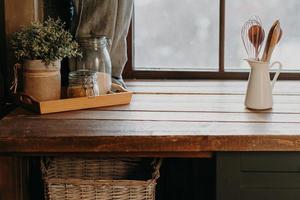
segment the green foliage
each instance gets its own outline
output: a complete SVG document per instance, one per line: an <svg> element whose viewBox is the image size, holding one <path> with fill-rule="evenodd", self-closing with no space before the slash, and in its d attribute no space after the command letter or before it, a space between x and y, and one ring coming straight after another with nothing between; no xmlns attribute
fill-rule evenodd
<svg viewBox="0 0 300 200"><path fill-rule="evenodd" d="M21 61L28 59L32 60L36 59L40 59L47 64L66 57L74 57L82 54L78 50L78 46L77 42L73 40L72 35L68 31L64 30L64 23L60 19L56 20L49 17L46 21L42 23L36 22L31 23L31 25L26 27L22 27L21 29L13 34L10 41L10 45L17 59Z"/></svg>

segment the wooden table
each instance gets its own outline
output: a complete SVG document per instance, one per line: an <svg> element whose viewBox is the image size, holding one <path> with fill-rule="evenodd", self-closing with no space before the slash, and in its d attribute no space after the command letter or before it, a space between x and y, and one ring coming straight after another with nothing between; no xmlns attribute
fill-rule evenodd
<svg viewBox="0 0 300 200"><path fill-rule="evenodd" d="M282 81L277 83L274 92L274 109L261 112L246 110L243 105L246 82L236 81L128 81L129 89L135 91L131 105L45 115L37 115L28 111L18 108L0 121L0 153L28 153L32 154L47 153L98 153L118 155L149 156L184 156L195 157L209 155L209 152L222 151L300 151L300 83L293 81Z"/></svg>
<svg viewBox="0 0 300 200"><path fill-rule="evenodd" d="M173 157L211 157L213 152L232 151L236 152L253 151L300 151L300 83L296 81L280 81L276 84L274 92L274 109L264 111L251 111L245 108L243 103L246 85L246 81L166 81L132 80L127 82L130 90L135 92L130 105L45 115L38 115L20 108L16 109L0 121L0 154L5 155L37 155L60 154L73 154L77 153L94 154L106 156Z"/></svg>

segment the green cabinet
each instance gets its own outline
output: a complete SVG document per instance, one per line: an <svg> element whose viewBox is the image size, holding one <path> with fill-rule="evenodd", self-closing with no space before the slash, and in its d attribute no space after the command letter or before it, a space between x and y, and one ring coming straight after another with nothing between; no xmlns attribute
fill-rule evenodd
<svg viewBox="0 0 300 200"><path fill-rule="evenodd" d="M217 153L217 162L216 166L217 174L217 200L294 200L300 199L300 153L294 152L265 152L237 153L224 152L220 153Z"/></svg>

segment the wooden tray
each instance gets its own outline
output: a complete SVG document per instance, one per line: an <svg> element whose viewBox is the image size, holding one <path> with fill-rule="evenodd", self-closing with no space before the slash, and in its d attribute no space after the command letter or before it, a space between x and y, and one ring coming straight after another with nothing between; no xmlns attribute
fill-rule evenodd
<svg viewBox="0 0 300 200"><path fill-rule="evenodd" d="M112 84L112 88L114 92L110 94L93 97L68 98L64 99L47 101L39 101L28 95L24 94L15 94L15 100L17 104L40 114L44 114L61 112L68 111L86 109L91 108L104 107L116 105L122 105L129 104L131 100L133 93L116 84Z"/></svg>

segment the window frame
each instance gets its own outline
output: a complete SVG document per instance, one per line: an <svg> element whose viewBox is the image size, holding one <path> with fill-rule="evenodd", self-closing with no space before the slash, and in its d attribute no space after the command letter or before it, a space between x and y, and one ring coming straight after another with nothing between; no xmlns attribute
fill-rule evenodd
<svg viewBox="0 0 300 200"><path fill-rule="evenodd" d="M158 70L139 70L134 68L134 13L133 15L127 38L128 60L125 66L123 73L123 77L126 79L223 79L244 80L248 79L249 72L244 72L226 71L224 62L225 52L225 22L226 12L225 14L226 6L226 0L220 0L219 15L219 50L218 54L219 56L218 67L218 71L205 71L201 70L197 71L182 71ZM284 80L300 80L300 72L282 72L279 77L279 79ZM271 77L275 76L272 72Z"/></svg>

